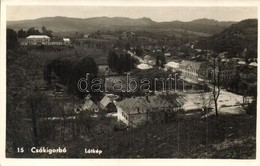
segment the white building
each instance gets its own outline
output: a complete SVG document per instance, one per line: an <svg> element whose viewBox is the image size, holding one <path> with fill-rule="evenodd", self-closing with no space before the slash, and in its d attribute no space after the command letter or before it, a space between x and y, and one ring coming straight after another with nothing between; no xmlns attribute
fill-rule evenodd
<svg viewBox="0 0 260 166"><path fill-rule="evenodd" d="M256 62L252 62L248 65L252 67L257 67L257 63Z"/></svg>
<svg viewBox="0 0 260 166"><path fill-rule="evenodd" d="M70 39L68 38L63 38L63 41L64 45L70 45Z"/></svg>
<svg viewBox="0 0 260 166"><path fill-rule="evenodd" d="M208 74L208 69L207 62L202 62L188 61L184 60L179 64L179 68L182 73L182 76L187 77L194 80L203 79L207 78Z"/></svg>
<svg viewBox="0 0 260 166"><path fill-rule="evenodd" d="M179 63L171 61L172 62L167 62L169 63L165 64L165 68L168 68L166 69L174 71L178 69L179 69Z"/></svg>
<svg viewBox="0 0 260 166"><path fill-rule="evenodd" d="M48 45L50 41L50 37L49 37L46 35L31 35L27 37L26 36L26 41L28 44L29 45L39 45L43 44L44 45Z"/></svg>

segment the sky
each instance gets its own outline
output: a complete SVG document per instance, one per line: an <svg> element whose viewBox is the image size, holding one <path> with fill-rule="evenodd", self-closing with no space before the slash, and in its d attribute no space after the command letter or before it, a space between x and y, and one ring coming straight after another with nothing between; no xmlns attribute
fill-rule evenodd
<svg viewBox="0 0 260 166"><path fill-rule="evenodd" d="M44 17L62 16L78 18L87 18L104 16L111 17L122 17L137 18L148 17L157 22L178 20L183 21L190 21L195 19L204 18L214 19L220 21L240 21L244 19L253 18L257 18L257 7L179 7L161 7L129 6L128 7L124 6L120 7L121 6L75 6L37 6L7 6L6 11L6 16L8 21L22 20L33 19Z"/></svg>

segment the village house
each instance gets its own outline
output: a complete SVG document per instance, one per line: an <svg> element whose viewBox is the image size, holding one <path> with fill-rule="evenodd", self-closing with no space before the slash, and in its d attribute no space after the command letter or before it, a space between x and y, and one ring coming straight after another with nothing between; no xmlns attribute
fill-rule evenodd
<svg viewBox="0 0 260 166"><path fill-rule="evenodd" d="M100 105L101 109L106 111L107 113L112 112L116 112L117 110L117 109L114 103L113 98L112 96L106 95L105 95L100 102Z"/></svg>
<svg viewBox="0 0 260 166"><path fill-rule="evenodd" d="M66 45L70 45L70 39L68 38L63 38L63 44Z"/></svg>
<svg viewBox="0 0 260 166"><path fill-rule="evenodd" d="M85 99L85 101L82 107L82 110L86 110L91 111L95 113L99 112L100 109L99 109L98 105L94 103L91 99Z"/></svg>
<svg viewBox="0 0 260 166"><path fill-rule="evenodd" d="M168 70L170 70L174 72L175 71L179 69L179 64L180 63L171 61L169 62L166 64L165 63L165 68Z"/></svg>
<svg viewBox="0 0 260 166"><path fill-rule="evenodd" d="M149 64L150 62L151 56L150 55L146 55L145 57L144 55L144 63Z"/></svg>
<svg viewBox="0 0 260 166"><path fill-rule="evenodd" d="M84 38L88 38L89 36L89 34L85 34L84 37Z"/></svg>
<svg viewBox="0 0 260 166"><path fill-rule="evenodd" d="M117 109L117 113L118 121L120 121L131 127L137 127L148 122L154 121L154 120L151 115L155 113L157 113L155 117L159 120L163 120L163 118L161 119L158 117L164 117L163 111L176 111L181 109L181 104L175 103L170 103L156 96L147 96L145 97L137 97L127 98L121 101L116 103Z"/></svg>

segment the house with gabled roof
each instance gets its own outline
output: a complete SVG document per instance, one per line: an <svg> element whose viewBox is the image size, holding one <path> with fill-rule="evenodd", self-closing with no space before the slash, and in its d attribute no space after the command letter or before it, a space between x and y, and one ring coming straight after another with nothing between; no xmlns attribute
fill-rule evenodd
<svg viewBox="0 0 260 166"><path fill-rule="evenodd" d="M64 45L70 45L70 39L68 38L63 38L63 41Z"/></svg>
<svg viewBox="0 0 260 166"><path fill-rule="evenodd" d="M170 102L163 99L157 96L147 96L145 97L137 97L127 98L121 101L116 103L116 104L118 112L117 118L118 116L118 121L122 121L123 122L127 125L131 127L137 127L150 121L155 121L153 120L155 119L151 120L153 114L157 117L163 117L165 112L176 111L177 111L183 108L181 106L183 101L177 100L174 102ZM163 118L159 119L162 120Z"/></svg>
<svg viewBox="0 0 260 166"><path fill-rule="evenodd" d="M190 61L184 60L179 64L179 68L182 73L182 76L187 77L191 79L196 80L207 78L208 74L208 69L207 62L203 61L203 62Z"/></svg>
<svg viewBox="0 0 260 166"><path fill-rule="evenodd" d="M112 99L105 95L100 102L100 107L103 109L105 109L109 103L113 102Z"/></svg>
<svg viewBox="0 0 260 166"><path fill-rule="evenodd" d="M96 113L99 112L100 109L97 104L94 103L91 99L87 99L86 101L85 99L85 102L82 107L82 110L88 110Z"/></svg>
<svg viewBox="0 0 260 166"><path fill-rule="evenodd" d="M107 112L114 112L118 111L116 109L116 107L114 103L113 97L108 95L105 95L100 102L100 107L101 109L106 111Z"/></svg>

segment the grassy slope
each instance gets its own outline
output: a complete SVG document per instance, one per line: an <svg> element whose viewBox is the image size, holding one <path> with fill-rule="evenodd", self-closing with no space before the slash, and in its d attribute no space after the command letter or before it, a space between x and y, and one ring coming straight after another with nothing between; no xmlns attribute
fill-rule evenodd
<svg viewBox="0 0 260 166"><path fill-rule="evenodd" d="M45 147L58 147L56 146L66 147L68 151L66 154L55 154L51 155L45 154L40 154L36 157L52 157L87 158L206 158L241 159L252 159L256 157L256 122L255 117L244 115L237 115L235 116L229 116L211 117L207 119L188 119L173 123L168 124L152 125L144 126L136 129L125 131L114 132L111 123L107 121L99 122L99 128L97 125L95 128L86 138L82 137L76 140L60 145L56 142L54 143L49 142ZM101 155L84 153L84 148L92 149L92 148L104 151ZM28 157L37 156L29 154L28 153Z"/></svg>
<svg viewBox="0 0 260 166"><path fill-rule="evenodd" d="M154 125L147 126L130 131L120 133L120 132L108 137L101 136L103 141L98 140L98 136L94 144L97 145L104 151L103 157L132 157L134 158L139 157L152 158L156 157L165 158L255 158L255 128L256 124L253 117L245 116L225 116L217 118L213 117L207 120L186 120L170 124Z"/></svg>

